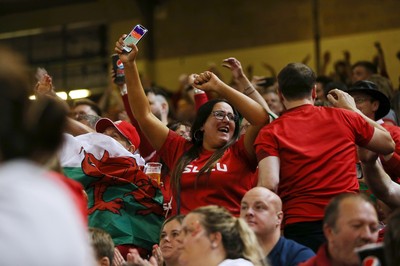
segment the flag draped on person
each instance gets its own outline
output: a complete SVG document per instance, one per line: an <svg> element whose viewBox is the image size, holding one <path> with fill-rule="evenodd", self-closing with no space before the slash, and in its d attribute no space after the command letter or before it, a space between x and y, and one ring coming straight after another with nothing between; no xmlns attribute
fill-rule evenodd
<svg viewBox="0 0 400 266"><path fill-rule="evenodd" d="M99 133L89 133L75 137L65 133L65 141L59 155L61 165L66 176L78 181L83 185L88 197L88 214L89 226L103 229L111 235L116 245L131 244L150 250L154 244L158 243L160 229L164 218L162 205L163 197L158 184L141 170L145 162L140 155L130 153L119 143L110 137Z"/></svg>

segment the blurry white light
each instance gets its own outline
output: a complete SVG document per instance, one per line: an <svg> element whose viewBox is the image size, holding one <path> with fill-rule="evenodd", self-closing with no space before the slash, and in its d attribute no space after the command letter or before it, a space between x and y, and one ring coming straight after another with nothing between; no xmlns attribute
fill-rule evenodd
<svg viewBox="0 0 400 266"><path fill-rule="evenodd" d="M36 96L34 95L32 95L28 97L30 98L28 99L32 100L36 100Z"/></svg>
<svg viewBox="0 0 400 266"><path fill-rule="evenodd" d="M58 92L56 92L57 96L64 100L67 100L68 96L66 92L62 91Z"/></svg>
<svg viewBox="0 0 400 266"><path fill-rule="evenodd" d="M79 89L77 90L71 90L68 95L69 95L70 98L73 99L85 98L91 95L90 90L86 89Z"/></svg>

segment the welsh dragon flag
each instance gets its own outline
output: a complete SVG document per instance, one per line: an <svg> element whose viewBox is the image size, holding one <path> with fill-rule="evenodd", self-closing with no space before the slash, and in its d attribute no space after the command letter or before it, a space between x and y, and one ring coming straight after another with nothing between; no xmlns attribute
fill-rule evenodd
<svg viewBox="0 0 400 266"><path fill-rule="evenodd" d="M164 219L162 206L163 202L163 197L158 184L142 172L141 167L145 161L138 155L134 155L128 151L119 143L110 137L99 133L89 133L75 137L65 133L65 142L59 154L60 161L64 171L65 175L78 181L83 185L88 197L88 214L89 226L103 229L111 235L116 245L131 244L150 250L154 244L158 243L160 229Z"/></svg>

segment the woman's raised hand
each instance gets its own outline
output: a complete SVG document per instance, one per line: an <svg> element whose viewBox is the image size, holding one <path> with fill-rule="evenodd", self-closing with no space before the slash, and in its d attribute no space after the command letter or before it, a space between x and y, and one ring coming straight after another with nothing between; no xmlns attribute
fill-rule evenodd
<svg viewBox="0 0 400 266"><path fill-rule="evenodd" d="M218 92L219 88L225 84L213 73L209 71L205 71L205 72L199 74L195 74L194 77L194 85L195 87L205 91L213 91Z"/></svg>
<svg viewBox="0 0 400 266"><path fill-rule="evenodd" d="M127 64L125 63L130 63L134 62L138 53L138 49L136 45L134 44L128 44L127 46L133 49L129 52L127 52L122 48L125 46L123 40L127 35L125 34L123 35L122 35L116 43L115 50L115 51L119 56L120 59L122 63Z"/></svg>

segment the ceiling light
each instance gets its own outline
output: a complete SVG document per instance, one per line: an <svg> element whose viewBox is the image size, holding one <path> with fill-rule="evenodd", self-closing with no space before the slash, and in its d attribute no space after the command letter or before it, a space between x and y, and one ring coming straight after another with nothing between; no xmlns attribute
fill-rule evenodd
<svg viewBox="0 0 400 266"><path fill-rule="evenodd" d="M89 96L90 96L91 93L90 90L86 89L79 89L77 90L71 90L68 94L71 99L74 99L85 98Z"/></svg>

